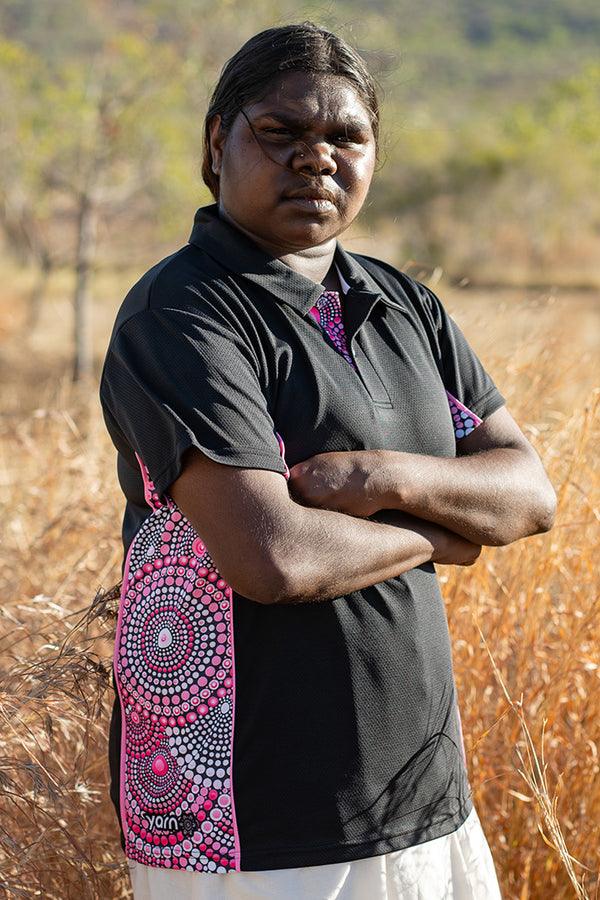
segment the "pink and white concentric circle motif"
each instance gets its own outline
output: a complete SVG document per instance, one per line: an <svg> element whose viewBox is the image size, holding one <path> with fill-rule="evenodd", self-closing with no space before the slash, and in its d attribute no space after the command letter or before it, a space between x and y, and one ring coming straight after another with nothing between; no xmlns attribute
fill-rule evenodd
<svg viewBox="0 0 600 900"><path fill-rule="evenodd" d="M187 795L190 789L189 780L184 777L170 752L168 743L161 744L151 753L142 757L130 756L127 762L127 773L131 791L131 799L138 815L142 817L150 813L171 814Z"/></svg>
<svg viewBox="0 0 600 900"><path fill-rule="evenodd" d="M162 698L161 703L179 695L191 686L215 681L215 673L222 670L222 680L226 674L224 667L228 657L226 620L221 609L216 608L210 592L197 588L198 576L196 560L190 560L186 566L163 566L144 573L143 577L133 576L128 593L129 601L122 619L120 638L119 667L126 674L129 690L140 700L147 703L149 696ZM221 684L215 684L212 695ZM207 587L212 588L212 583L208 582Z"/></svg>
<svg viewBox="0 0 600 900"><path fill-rule="evenodd" d="M238 865L231 788L234 694L231 590L220 576L197 533L172 503L156 508L142 526L132 545L122 595L115 655L115 671L123 712L124 744L123 822L127 857L149 865L225 873ZM209 822L199 805L200 791L210 791L224 816ZM147 494L156 502L150 481Z"/></svg>

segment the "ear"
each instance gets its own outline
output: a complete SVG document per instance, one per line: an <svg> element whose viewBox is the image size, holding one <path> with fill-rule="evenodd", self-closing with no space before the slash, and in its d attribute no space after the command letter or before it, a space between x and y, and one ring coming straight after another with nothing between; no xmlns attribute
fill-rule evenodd
<svg viewBox="0 0 600 900"><path fill-rule="evenodd" d="M209 143L211 154L211 167L214 174L220 174L224 146L226 139L226 133L222 126L221 116L217 114L211 120L209 124Z"/></svg>

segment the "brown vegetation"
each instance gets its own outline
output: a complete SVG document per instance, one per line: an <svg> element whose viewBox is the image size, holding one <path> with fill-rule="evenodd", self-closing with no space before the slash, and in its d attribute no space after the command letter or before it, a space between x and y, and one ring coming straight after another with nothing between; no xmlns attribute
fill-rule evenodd
<svg viewBox="0 0 600 900"><path fill-rule="evenodd" d="M593 387L597 343L580 359L579 344L565 342L570 311L558 316L549 298L506 295L502 305L452 293L450 305L507 396L509 405L543 456L559 494L560 510L554 531L504 549L487 549L472 570L446 569L441 571L453 636L456 670L470 776L480 816L492 847L506 899L540 900L596 896L600 863L600 727L598 549L600 497L600 439L599 394ZM2 511L0 645L0 897L111 898L128 897L125 870L107 790L106 741L110 701L111 603L89 608L99 587L109 588L119 577L121 500L116 483L114 457L100 419L94 387L71 386L60 289L50 296L49 317L27 342L18 336L22 318L17 302L26 294L27 283L12 277L16 295L0 297L0 371L3 422L0 433L0 501ZM111 284L101 326L100 347L122 286ZM577 859L569 876L566 853Z"/></svg>

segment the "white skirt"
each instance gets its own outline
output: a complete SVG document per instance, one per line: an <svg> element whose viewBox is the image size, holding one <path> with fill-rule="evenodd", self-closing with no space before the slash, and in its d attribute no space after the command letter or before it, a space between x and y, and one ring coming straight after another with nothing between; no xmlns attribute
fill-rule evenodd
<svg viewBox="0 0 600 900"><path fill-rule="evenodd" d="M385 855L346 863L268 871L204 874L155 868L130 861L130 872L135 900L500 900L501 896L490 851L477 816L474 810L455 833L410 848Z"/></svg>

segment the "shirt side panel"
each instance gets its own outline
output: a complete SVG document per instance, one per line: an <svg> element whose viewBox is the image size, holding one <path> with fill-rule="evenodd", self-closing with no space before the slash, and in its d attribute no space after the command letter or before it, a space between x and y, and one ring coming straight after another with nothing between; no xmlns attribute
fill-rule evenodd
<svg viewBox="0 0 600 900"><path fill-rule="evenodd" d="M114 671L121 707L121 819L127 857L143 864L168 868L221 873L240 868L240 857L232 784L232 759L235 688L231 589L219 574L197 534L178 509L171 503L156 508L144 523L131 545L125 574L114 655Z"/></svg>

